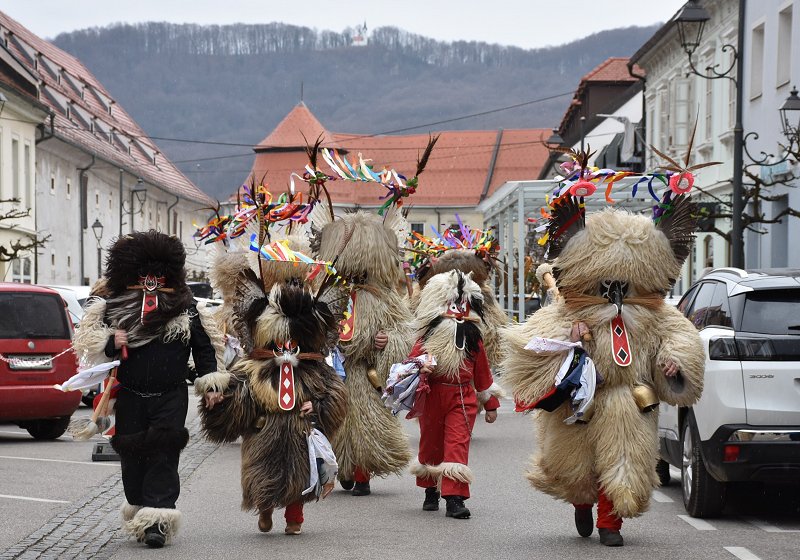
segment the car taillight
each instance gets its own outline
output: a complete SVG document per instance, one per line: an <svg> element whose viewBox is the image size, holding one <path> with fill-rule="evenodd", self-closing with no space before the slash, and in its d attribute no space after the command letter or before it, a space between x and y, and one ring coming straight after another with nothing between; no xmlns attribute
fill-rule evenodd
<svg viewBox="0 0 800 560"><path fill-rule="evenodd" d="M739 445L725 445L723 453L723 462L734 462L738 461L740 449Z"/></svg>
<svg viewBox="0 0 800 560"><path fill-rule="evenodd" d="M712 360L733 361L737 360L752 361L770 360L774 358L775 354L771 341L763 338L747 338L738 336L736 337L719 337L710 339L709 344L709 358Z"/></svg>
<svg viewBox="0 0 800 560"><path fill-rule="evenodd" d="M736 346L736 340L732 337L720 337L710 339L709 344L709 358L712 360L738 360L739 358Z"/></svg>

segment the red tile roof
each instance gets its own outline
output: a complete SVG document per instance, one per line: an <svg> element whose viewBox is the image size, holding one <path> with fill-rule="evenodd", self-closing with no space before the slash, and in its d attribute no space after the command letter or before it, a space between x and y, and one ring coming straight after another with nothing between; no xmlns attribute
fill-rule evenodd
<svg viewBox="0 0 800 560"><path fill-rule="evenodd" d="M293 108L276 127L273 131L256 146L257 150L263 148L304 148L307 143L314 143L321 135L323 139L323 145L328 145L331 135L311 112L302 101Z"/></svg>
<svg viewBox="0 0 800 560"><path fill-rule="evenodd" d="M455 206L473 207L479 203L483 196L498 135L498 130L475 131L443 131L424 172L420 177L420 188L405 204L434 207ZM382 136L330 133L330 145L346 151L350 162L357 161L359 152L377 169L392 168L409 177L414 174L418 157L426 147L428 134ZM489 186L485 196L491 195L499 186L508 181L536 178L549 153L543 142L552 132L548 129L502 130L502 136ZM263 142L257 146L253 172L258 180L266 174L265 180L276 194L287 189L291 172L301 173L308 162L304 149L286 150L263 150ZM327 184L334 203L367 206L379 206L383 203L379 198L387 192L377 184L331 181ZM319 164L324 172L330 172L321 157ZM305 129L301 129L307 138L312 138Z"/></svg>
<svg viewBox="0 0 800 560"><path fill-rule="evenodd" d="M39 100L54 111L55 136L79 147L127 170L148 182L189 200L210 204L211 198L200 190L169 161L138 125L113 98L103 86L79 60L34 34L5 13L0 12L0 40L6 39L8 49L29 70L40 79Z"/></svg>
<svg viewBox="0 0 800 560"><path fill-rule="evenodd" d="M581 82L636 82L637 78L632 77L628 71L627 64L629 59L624 57L611 57L600 64L588 73L582 78ZM634 64L634 72L638 74L644 74L643 70Z"/></svg>

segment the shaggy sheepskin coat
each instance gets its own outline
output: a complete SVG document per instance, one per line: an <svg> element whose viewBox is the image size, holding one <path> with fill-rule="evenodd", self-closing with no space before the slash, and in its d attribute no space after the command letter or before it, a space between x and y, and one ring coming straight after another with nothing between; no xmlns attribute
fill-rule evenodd
<svg viewBox="0 0 800 560"><path fill-rule="evenodd" d="M635 517L647 509L652 490L657 484L655 469L658 456L657 427L658 409L640 413L631 391L637 383L651 386L660 400L679 406L690 406L699 399L703 386L704 350L698 333L688 320L657 296L667 293L671 280L678 277L685 250L675 249L685 238L676 240L673 232L664 231L645 216L609 209L587 216L584 227L577 228L554 263L559 289L564 298L534 313L525 323L508 328L503 336L509 351L502 365L518 401L532 403L550 391L565 355L561 353L537 353L523 348L534 336L568 341L573 324L582 321L590 328L592 339L582 344L604 381L596 389L593 414L586 424L565 425L564 420L573 413L566 402L553 412L536 411L538 447L526 476L534 487L557 498L576 504L596 503L600 487L613 503L614 513L621 517ZM618 314L615 306L600 299L603 280L627 281L628 289L622 310L633 359L628 367L617 366L612 355L611 320ZM681 370L674 381L665 377L661 369L671 359ZM652 295L649 304L634 304L634 297Z"/></svg>
<svg viewBox="0 0 800 560"><path fill-rule="evenodd" d="M482 338L489 361L493 368L499 368L502 358L500 333L508 321L508 317L495 298L494 290L489 283L492 265L471 250L451 250L446 252L441 256L431 260L430 265L418 273L418 283L409 299L409 306L412 313L416 313L419 304L421 292L430 278L436 275L454 270L458 270L466 274L471 274L470 278L479 285L483 299L483 318L479 325Z"/></svg>
<svg viewBox="0 0 800 560"><path fill-rule="evenodd" d="M343 301L355 293L356 308L353 337L348 341L340 341L339 346L344 356L345 382L349 394L348 413L339 432L332 441L339 465L339 480L353 480L356 468L378 477L401 473L411 459L408 439L399 422L381 400L381 393L373 386L367 374L374 369L381 384L387 379L391 365L405 360L413 344L412 317L405 302L397 293L396 287L402 279L397 234L376 215L359 211L329 222L320 229L313 245L316 255L323 260L335 262L336 271L351 283L340 292ZM381 330L388 335L388 344L381 351L374 347L374 338Z"/></svg>

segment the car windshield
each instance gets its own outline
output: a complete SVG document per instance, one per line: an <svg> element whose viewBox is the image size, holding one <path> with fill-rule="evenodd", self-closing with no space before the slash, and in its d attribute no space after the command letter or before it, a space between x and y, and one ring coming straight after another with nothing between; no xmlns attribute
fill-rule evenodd
<svg viewBox="0 0 800 560"><path fill-rule="evenodd" d="M62 301L60 296L40 293L8 293L0 293L0 339L40 338L51 339L69 339L70 335Z"/></svg>
<svg viewBox="0 0 800 560"><path fill-rule="evenodd" d="M786 290L766 290L751 292L747 294L742 318L741 331L755 333L779 335L795 334L800 336L800 290L796 289Z"/></svg>

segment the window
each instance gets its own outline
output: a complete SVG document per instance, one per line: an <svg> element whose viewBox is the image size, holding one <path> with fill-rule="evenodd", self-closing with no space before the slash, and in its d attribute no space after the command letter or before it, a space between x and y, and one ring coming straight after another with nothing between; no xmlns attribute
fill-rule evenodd
<svg viewBox="0 0 800 560"><path fill-rule="evenodd" d="M662 150L670 145L669 132L669 97L667 88L663 88L658 92L659 104L659 148Z"/></svg>
<svg viewBox="0 0 800 560"><path fill-rule="evenodd" d="M731 314L725 284L715 282L715 289L712 297L706 312L706 319L705 326L715 326L732 328Z"/></svg>
<svg viewBox="0 0 800 560"><path fill-rule="evenodd" d="M705 326L706 320L712 301L716 284L715 282L706 282L701 284L694 300L686 313L687 317L699 331Z"/></svg>
<svg viewBox="0 0 800 560"><path fill-rule="evenodd" d="M51 195L55 195L55 186L56 182L55 178L55 174L51 174L50 183L50 193Z"/></svg>
<svg viewBox="0 0 800 560"><path fill-rule="evenodd" d="M27 257L23 258L17 258L12 261L12 275L11 282L25 283L28 284L32 283L31 268L31 262L30 258Z"/></svg>
<svg viewBox="0 0 800 560"><path fill-rule="evenodd" d="M425 223L415 222L411 222L410 227L411 231L414 232L418 233L422 235L424 234L425 227Z"/></svg>
<svg viewBox="0 0 800 560"><path fill-rule="evenodd" d="M99 209L100 199L99 190L96 190L95 197L95 205L96 209Z"/></svg>
<svg viewBox="0 0 800 560"><path fill-rule="evenodd" d="M55 253L53 252L51 252L51 266L54 267L55 267Z"/></svg>
<svg viewBox="0 0 800 560"><path fill-rule="evenodd" d="M678 311L679 311L686 316L691 306L692 301L696 294L697 294L698 288L693 288L682 298L677 307Z"/></svg>
<svg viewBox="0 0 800 560"><path fill-rule="evenodd" d="M800 290L794 289L777 289L773 290L763 290L747 293L741 320L741 331L751 333L757 333L773 335L797 335L800 331L800 318L798 318L797 309L800 302Z"/></svg>
<svg viewBox="0 0 800 560"><path fill-rule="evenodd" d="M762 94L763 82L764 37L764 25L763 23L752 29L751 52L751 57L750 66L751 70L750 81L750 99L756 98Z"/></svg>
<svg viewBox="0 0 800 560"><path fill-rule="evenodd" d="M791 59L792 37L792 7L791 5L779 13L778 26L778 30L776 87L779 87L789 82L791 77Z"/></svg>
<svg viewBox="0 0 800 560"><path fill-rule="evenodd" d="M71 181L70 179L66 179L66 197L67 199L71 199Z"/></svg>
<svg viewBox="0 0 800 560"><path fill-rule="evenodd" d="M671 81L673 88L673 114L674 130L672 130L670 142L665 146L670 146L676 148L687 146L691 127L690 121L694 120L690 114L691 110L689 106L691 98L691 82L685 78L679 78Z"/></svg>
<svg viewBox="0 0 800 560"><path fill-rule="evenodd" d="M25 204L29 207L34 207L34 200L33 179L31 171L32 162L31 155L31 147L30 143L26 143L24 147L24 166L25 188L25 197L26 195Z"/></svg>
<svg viewBox="0 0 800 560"><path fill-rule="evenodd" d="M714 266L713 236L707 235L704 239L703 243L704 249L704 255L703 257L704 267L708 268Z"/></svg>
<svg viewBox="0 0 800 560"><path fill-rule="evenodd" d="M16 199L20 199L20 181L19 158L19 140L13 137L12 142L11 159L12 157L12 198Z"/></svg>
<svg viewBox="0 0 800 560"><path fill-rule="evenodd" d="M69 255L67 255L67 267L68 269L71 268L71 256Z"/></svg>
<svg viewBox="0 0 800 560"><path fill-rule="evenodd" d="M70 339L66 313L61 297L57 295L33 293L5 292L0 295L0 338L5 339L31 338L56 339Z"/></svg>

